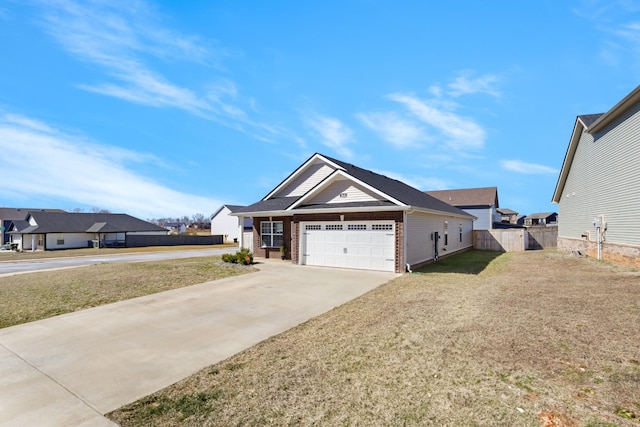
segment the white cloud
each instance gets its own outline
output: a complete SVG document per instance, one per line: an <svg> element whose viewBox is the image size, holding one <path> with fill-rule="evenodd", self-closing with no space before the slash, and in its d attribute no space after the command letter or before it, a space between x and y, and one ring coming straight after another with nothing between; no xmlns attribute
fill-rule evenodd
<svg viewBox="0 0 640 427"><path fill-rule="evenodd" d="M56 199L87 206L96 206L116 212L123 212L144 219L168 216L181 216L187 214L212 210L221 203L216 200L180 192L166 187L127 168L126 162L156 162L155 156L114 147L97 144L91 141L61 132L45 124L27 117L8 114L0 117L0 148L3 153L3 165L7 170L22 171L4 175L0 193L7 197L23 196L27 198Z"/></svg>
<svg viewBox="0 0 640 427"><path fill-rule="evenodd" d="M273 127L250 119L246 114L235 83L228 79L219 79L218 83L202 88L189 88L171 81L168 77L150 65L159 59L179 65L189 63L212 70L217 68L215 55L223 49L212 51L208 46L214 44L164 28L152 7L142 0L98 2L77 2L73 0L53 0L48 2L42 2L45 17L43 23L44 30L53 37L64 50L79 60L90 64L103 74L102 81L94 83L78 83L77 87L83 90L120 99L125 101L158 108L175 108L251 135L257 139L264 141L273 136ZM246 104L250 108L255 101L248 97Z"/></svg>
<svg viewBox="0 0 640 427"><path fill-rule="evenodd" d="M352 152L347 146L351 140L352 134L351 130L338 120L333 118L316 115L316 116L308 120L308 124L319 134L324 145L332 149L339 154L347 158L352 158Z"/></svg>
<svg viewBox="0 0 640 427"><path fill-rule="evenodd" d="M500 92L494 87L499 81L498 76L489 74L476 77L474 77L475 72L472 70L464 70L450 83L446 86L449 88L448 94L455 97L458 97L462 95L481 93L487 94L497 98L501 96Z"/></svg>
<svg viewBox="0 0 640 427"><path fill-rule="evenodd" d="M517 160L502 160L501 165L504 169L515 172L526 174L558 174L558 170L551 167L546 166L537 164L524 162Z"/></svg>
<svg viewBox="0 0 640 427"><path fill-rule="evenodd" d="M387 98L402 104L422 122L431 126L441 133L446 138L446 142L448 146L454 149L462 151L462 150L479 149L483 148L486 135L484 129L473 120L469 118L462 117L454 112L440 107L437 102L427 100L423 100L411 95L399 93L389 94Z"/></svg>
<svg viewBox="0 0 640 427"><path fill-rule="evenodd" d="M396 112L382 112L380 113L361 113L356 115L367 127L380 134L381 138L400 148L407 148L416 146L418 142L427 139L422 128L413 122L401 117Z"/></svg>

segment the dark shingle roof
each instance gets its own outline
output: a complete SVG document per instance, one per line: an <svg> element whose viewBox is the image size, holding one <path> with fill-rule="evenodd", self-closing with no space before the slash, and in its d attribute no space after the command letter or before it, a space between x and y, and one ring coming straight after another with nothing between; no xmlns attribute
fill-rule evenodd
<svg viewBox="0 0 640 427"><path fill-rule="evenodd" d="M527 218L532 219L544 219L557 214L554 212L546 212L544 213L534 213L530 215L527 216Z"/></svg>
<svg viewBox="0 0 640 427"><path fill-rule="evenodd" d="M601 117L604 113L600 113L596 114L592 114L582 115L577 116L583 121L587 128L593 124L597 119Z"/></svg>
<svg viewBox="0 0 640 427"><path fill-rule="evenodd" d="M5 220L24 220L30 211L37 212L35 211L44 212L66 212L59 209L50 209L28 208L0 208L0 219Z"/></svg>
<svg viewBox="0 0 640 427"><path fill-rule="evenodd" d="M450 213L458 215L471 216L465 212L455 207L402 182L350 164L320 154L320 155L344 168L346 172L350 175L409 206Z"/></svg>
<svg viewBox="0 0 640 427"><path fill-rule="evenodd" d="M30 212L30 214L37 225L29 227L24 230L19 230L20 233L52 233L111 232L117 232L166 231L166 229L157 225L139 219L126 214L82 213L52 212Z"/></svg>
<svg viewBox="0 0 640 427"><path fill-rule="evenodd" d="M475 188L448 190L431 191L425 192L428 194L454 206L461 207L474 207L498 205L497 187L484 187L482 188Z"/></svg>
<svg viewBox="0 0 640 427"><path fill-rule="evenodd" d="M399 181L333 158L321 154L315 153L320 156L342 168L345 173L359 180L385 194L411 207L449 213L469 217L473 217L461 210L437 199ZM276 197L264 200L240 209L233 213L252 212L267 212L282 211L288 208L301 197ZM306 209L364 207L378 206L382 208L394 206L394 203L386 202L357 202L345 204L319 205L300 205L295 209Z"/></svg>
<svg viewBox="0 0 640 427"><path fill-rule="evenodd" d="M227 204L223 206L225 206L233 213L240 209L244 208L246 206L240 205L233 205Z"/></svg>
<svg viewBox="0 0 640 427"><path fill-rule="evenodd" d="M264 212L285 210L300 198L296 196L294 197L287 197L273 198L261 201L245 207L240 208L232 213L253 212Z"/></svg>

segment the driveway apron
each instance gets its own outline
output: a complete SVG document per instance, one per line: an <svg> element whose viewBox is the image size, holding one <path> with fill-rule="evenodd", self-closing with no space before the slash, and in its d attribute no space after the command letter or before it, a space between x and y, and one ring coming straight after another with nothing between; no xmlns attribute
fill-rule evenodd
<svg viewBox="0 0 640 427"><path fill-rule="evenodd" d="M114 426L102 415L174 383L200 369L223 360L265 339L280 333L363 294L398 276L392 273L291 265L287 262L265 260L257 266L261 271L133 299L0 330L0 426Z"/></svg>

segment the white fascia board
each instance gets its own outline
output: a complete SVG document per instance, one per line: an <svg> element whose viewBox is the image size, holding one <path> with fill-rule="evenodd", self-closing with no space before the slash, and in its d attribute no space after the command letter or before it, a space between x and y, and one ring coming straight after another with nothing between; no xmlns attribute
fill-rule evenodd
<svg viewBox="0 0 640 427"><path fill-rule="evenodd" d="M293 212L297 215L313 214L322 213L322 214L329 213L344 213L377 212L402 211L407 211L409 208L402 206L394 206L382 207L378 206L370 207L348 207L350 208L340 207L339 205L334 208L308 209L300 209Z"/></svg>
<svg viewBox="0 0 640 427"><path fill-rule="evenodd" d="M266 196L261 200L268 200L275 194L291 182L312 164L315 160L319 159L337 169L341 169L343 168L334 163L328 160L320 154L316 153L300 166L275 188Z"/></svg>
<svg viewBox="0 0 640 427"><path fill-rule="evenodd" d="M426 213L444 217L451 217L469 220L475 221L479 218L475 216L470 214L464 215L460 214L452 213L436 210L427 209L423 208L411 207L410 211L412 210L414 211Z"/></svg>
<svg viewBox="0 0 640 427"><path fill-rule="evenodd" d="M581 135L586 126L584 122L578 117L576 121L566 153L556 186L552 199L552 203L559 203L562 196L562 192L575 154Z"/></svg>
<svg viewBox="0 0 640 427"><path fill-rule="evenodd" d="M250 212L230 213L229 216L243 217L247 217L251 218L255 217L276 216L280 217L285 216L293 216L294 212L283 211L282 209L277 211L266 211Z"/></svg>
<svg viewBox="0 0 640 427"><path fill-rule="evenodd" d="M401 207L406 207L407 205L369 185L364 182L359 180L340 169L335 171L300 198L296 202L290 206L287 210L292 210L306 201L310 199L319 192L323 190L339 176L343 177L371 191L385 199Z"/></svg>

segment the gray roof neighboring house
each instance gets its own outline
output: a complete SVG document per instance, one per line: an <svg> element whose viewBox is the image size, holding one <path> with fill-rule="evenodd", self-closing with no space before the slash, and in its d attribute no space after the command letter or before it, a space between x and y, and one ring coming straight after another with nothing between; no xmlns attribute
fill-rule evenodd
<svg viewBox="0 0 640 427"><path fill-rule="evenodd" d="M50 209L28 208L0 208L0 220L24 220L30 212L59 212L61 213L66 211L59 209Z"/></svg>
<svg viewBox="0 0 640 427"><path fill-rule="evenodd" d="M19 228L11 233L18 234L72 233L121 233L132 232L167 231L165 228L139 219L126 214L85 213L50 212L34 211L30 211L29 216L37 225L30 225L25 228Z"/></svg>
<svg viewBox="0 0 640 427"><path fill-rule="evenodd" d="M557 215L557 213L553 212L546 212L544 213L534 213L530 215L529 215L525 218L532 219L545 219L555 215Z"/></svg>
<svg viewBox="0 0 640 427"><path fill-rule="evenodd" d="M310 159L288 176L276 189L303 167L315 156L319 156L337 166L341 172L369 186L407 206L433 211L444 212L460 216L469 217L473 216L453 206L399 181L316 152ZM267 196L258 202L235 211L234 213L260 214L262 212L280 212L288 209L306 196L278 197ZM369 201L326 205L301 204L295 207L295 210L321 209L330 208L334 209L351 208L378 208L383 209L399 205L390 201L374 202ZM330 180L336 172L325 178L324 182Z"/></svg>
<svg viewBox="0 0 640 427"><path fill-rule="evenodd" d="M507 208L499 208L497 209L496 209L498 213L505 215L516 215L519 213L517 212Z"/></svg>
<svg viewBox="0 0 640 427"><path fill-rule="evenodd" d="M426 193L436 198L459 208L465 208L499 206L497 187L483 187L479 188L472 188L448 190L428 191Z"/></svg>

